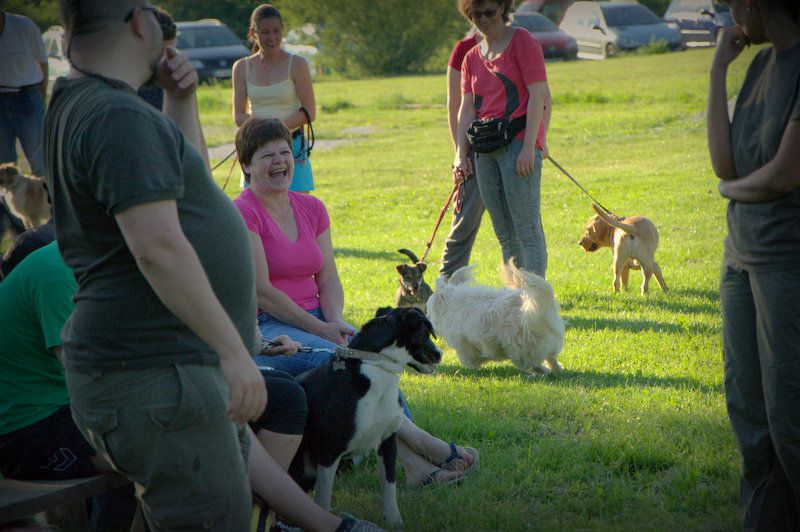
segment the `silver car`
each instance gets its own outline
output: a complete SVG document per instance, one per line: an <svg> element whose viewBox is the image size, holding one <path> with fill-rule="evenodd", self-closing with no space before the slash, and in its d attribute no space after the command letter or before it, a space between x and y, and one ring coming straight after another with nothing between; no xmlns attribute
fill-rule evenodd
<svg viewBox="0 0 800 532"><path fill-rule="evenodd" d="M577 40L578 46L578 57L587 58L604 58L615 55L621 51L634 50L655 41L665 42L670 50L679 50L685 47L679 30L668 25L647 8L635 2L619 1L600 1L596 2L578 1L568 8L560 25L560 29Z"/></svg>

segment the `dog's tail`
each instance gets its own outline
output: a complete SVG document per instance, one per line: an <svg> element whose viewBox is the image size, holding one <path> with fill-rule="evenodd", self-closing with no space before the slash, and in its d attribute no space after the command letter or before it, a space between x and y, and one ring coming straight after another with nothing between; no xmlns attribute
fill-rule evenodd
<svg viewBox="0 0 800 532"><path fill-rule="evenodd" d="M537 306L543 303L555 301L554 292L551 285L542 277L535 273L520 269L516 266L513 257L502 267L503 280L506 287L514 289L522 289L525 298L532 300L532 305Z"/></svg>
<svg viewBox="0 0 800 532"><path fill-rule="evenodd" d="M503 279L506 287L514 289L522 289L522 306L523 314L531 318L547 316L554 313L550 318L560 322L558 306L555 300L554 291L549 282L536 273L517 268L513 257L502 268Z"/></svg>
<svg viewBox="0 0 800 532"><path fill-rule="evenodd" d="M553 288L548 281L536 273L517 268L512 257L502 268L504 284L509 288L521 290L522 325L526 335L534 331L539 331L538 348L546 358L557 356L563 347L565 323L560 316L559 307L555 299ZM549 330L550 334L542 335L542 330Z"/></svg>
<svg viewBox="0 0 800 532"><path fill-rule="evenodd" d="M402 248L397 250L400 253L407 256L414 264L417 264L419 261L418 257L411 251L407 249Z"/></svg>
<svg viewBox="0 0 800 532"><path fill-rule="evenodd" d="M474 271L475 265L469 265L460 268L453 273L448 280L447 284L457 285L472 284L474 281Z"/></svg>
<svg viewBox="0 0 800 532"><path fill-rule="evenodd" d="M629 234L634 236L638 236L638 232L637 229L630 225L622 222L618 219L611 215L605 212L597 205L593 203L593 208L597 213L606 223L623 231Z"/></svg>

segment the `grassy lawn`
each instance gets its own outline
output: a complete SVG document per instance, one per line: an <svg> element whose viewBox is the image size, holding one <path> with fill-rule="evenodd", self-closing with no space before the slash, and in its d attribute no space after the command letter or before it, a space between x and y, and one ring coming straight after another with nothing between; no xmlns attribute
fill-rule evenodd
<svg viewBox="0 0 800 532"><path fill-rule="evenodd" d="M490 365L479 371L466 370L443 342L445 358L435 377L406 374L401 382L418 424L446 440L475 445L481 452L482 468L460 486L400 491L400 507L408 530L633 529L737 529L737 455L725 411L722 378L718 275L724 233L724 201L718 196L706 148L704 111L712 50L692 50L674 54L624 57L606 61L550 64L547 68L555 103L549 140L550 153L608 207L620 214L645 214L659 227L661 240L657 256L671 291L664 295L653 282L647 297L638 294L639 274L631 274L632 292L614 295L611 288L610 250L585 255L576 244L591 210L588 199L548 162L542 179L543 213L549 256L548 276L568 324L562 375L541 379L524 377L508 363ZM335 148L312 153L318 195L331 212L336 256L346 295L346 318L356 325L370 318L376 307L393 303L399 246L421 252L449 190L452 151L447 132L443 75L354 81L320 81L315 87L320 109L315 126L318 138L348 140ZM371 464L338 475L333 506L380 522L377 476ZM201 89L201 111L212 144L232 141L228 87L218 86ZM473 255L481 283L498 284L499 246L486 216ZM730 86L737 90L754 50L749 50L732 68ZM438 261L447 224L437 236L429 261ZM227 163L214 174L221 184L227 171Z"/></svg>
<svg viewBox="0 0 800 532"><path fill-rule="evenodd" d="M466 370L442 341L445 359L435 376L404 375L401 382L417 424L446 440L472 445L480 450L481 468L460 485L416 490L400 487L399 504L407 530L483 531L537 529L604 529L619 530L738 529L738 459L725 411L722 376L718 273L722 250L725 203L717 193L706 148L704 111L712 50L690 50L682 53L548 64L548 76L555 101L548 146L553 157L616 214L645 214L659 227L661 241L657 257L671 291L665 295L653 281L648 297L639 295L640 274L631 272L631 293L613 294L610 250L585 255L576 243L592 210L588 198L546 161L542 181L542 209L549 254L548 276L569 326L561 359L566 371L548 378L529 378L507 363L489 365L478 371ZM318 112L315 128L320 145L312 155L318 197L325 202L331 214L334 246L346 297L345 319L358 326L371 317L377 307L392 304L398 277L393 267L404 259L395 249L406 246L421 255L450 187L452 152L446 124L444 75L348 81L316 81ZM340 474L334 487L333 509L381 522L377 476L373 461ZM232 142L235 131L230 116L230 84L200 88L201 115L210 147ZM500 250L487 215L472 254L480 283L497 285ZM733 63L729 84L737 91L755 49ZM449 219L448 215L434 243L428 279L432 285ZM238 169L226 188L231 197L238 193ZM230 163L214 171L215 178L222 186Z"/></svg>
<svg viewBox="0 0 800 532"><path fill-rule="evenodd" d="M536 529L608 529L615 530L738 529L738 459L725 411L722 376L718 275L724 233L724 201L718 196L706 148L704 111L712 49L671 54L548 64L548 75L555 102L549 138L550 153L605 205L620 215L645 214L657 224L661 240L657 257L671 291L664 295L653 281L648 297L638 294L639 273L631 272L631 293L612 293L609 250L585 255L576 243L592 210L588 198L546 161L542 181L542 209L549 254L548 276L568 324L561 374L546 378L527 378L508 363L491 364L478 371L466 370L442 341L445 359L435 376L404 375L401 383L417 423L441 438L478 447L482 467L460 485L413 490L401 486L398 500L407 530L486 531ZM331 215L336 258L346 294L345 318L357 326L371 317L377 307L391 305L398 278L393 267L404 259L395 249L406 246L421 255L450 187L451 145L447 131L444 75L347 81L317 80L318 113L315 128L320 145L312 155L318 197L325 201ZM372 461L337 476L333 507L381 523L377 475ZM210 147L231 143L235 132L230 116L230 84L200 88L201 115ZM497 285L500 252L487 215L472 254L480 283ZM735 92L755 51L751 49L735 62L728 82ZM428 280L433 282L450 215L434 241ZM238 193L238 169L226 188L231 197ZM228 162L214 172L221 186L230 167Z"/></svg>

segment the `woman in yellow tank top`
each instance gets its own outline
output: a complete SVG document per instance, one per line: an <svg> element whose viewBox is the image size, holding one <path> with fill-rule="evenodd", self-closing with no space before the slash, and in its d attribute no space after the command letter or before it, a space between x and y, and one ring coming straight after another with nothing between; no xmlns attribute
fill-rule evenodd
<svg viewBox="0 0 800 532"><path fill-rule="evenodd" d="M233 69L233 118L238 127L252 116L280 119L292 132L293 148L295 162L294 178L289 189L296 192L309 192L315 188L308 153L308 141L302 134L302 126L315 119L315 99L309 66L305 59L288 52L281 47L284 27L280 12L272 5L262 4L252 12L248 37L254 45L254 54L235 62Z"/></svg>

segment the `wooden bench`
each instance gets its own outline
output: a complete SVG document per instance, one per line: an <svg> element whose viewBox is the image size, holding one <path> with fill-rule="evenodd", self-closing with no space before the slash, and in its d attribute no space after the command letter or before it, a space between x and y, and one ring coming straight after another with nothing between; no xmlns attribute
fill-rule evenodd
<svg viewBox="0 0 800 532"><path fill-rule="evenodd" d="M100 494L125 485L129 483L128 479L118 473L106 473L100 475L79 479L56 481L21 481L9 479L0 479L0 525L12 521L29 517L41 512L81 501L89 497Z"/></svg>

